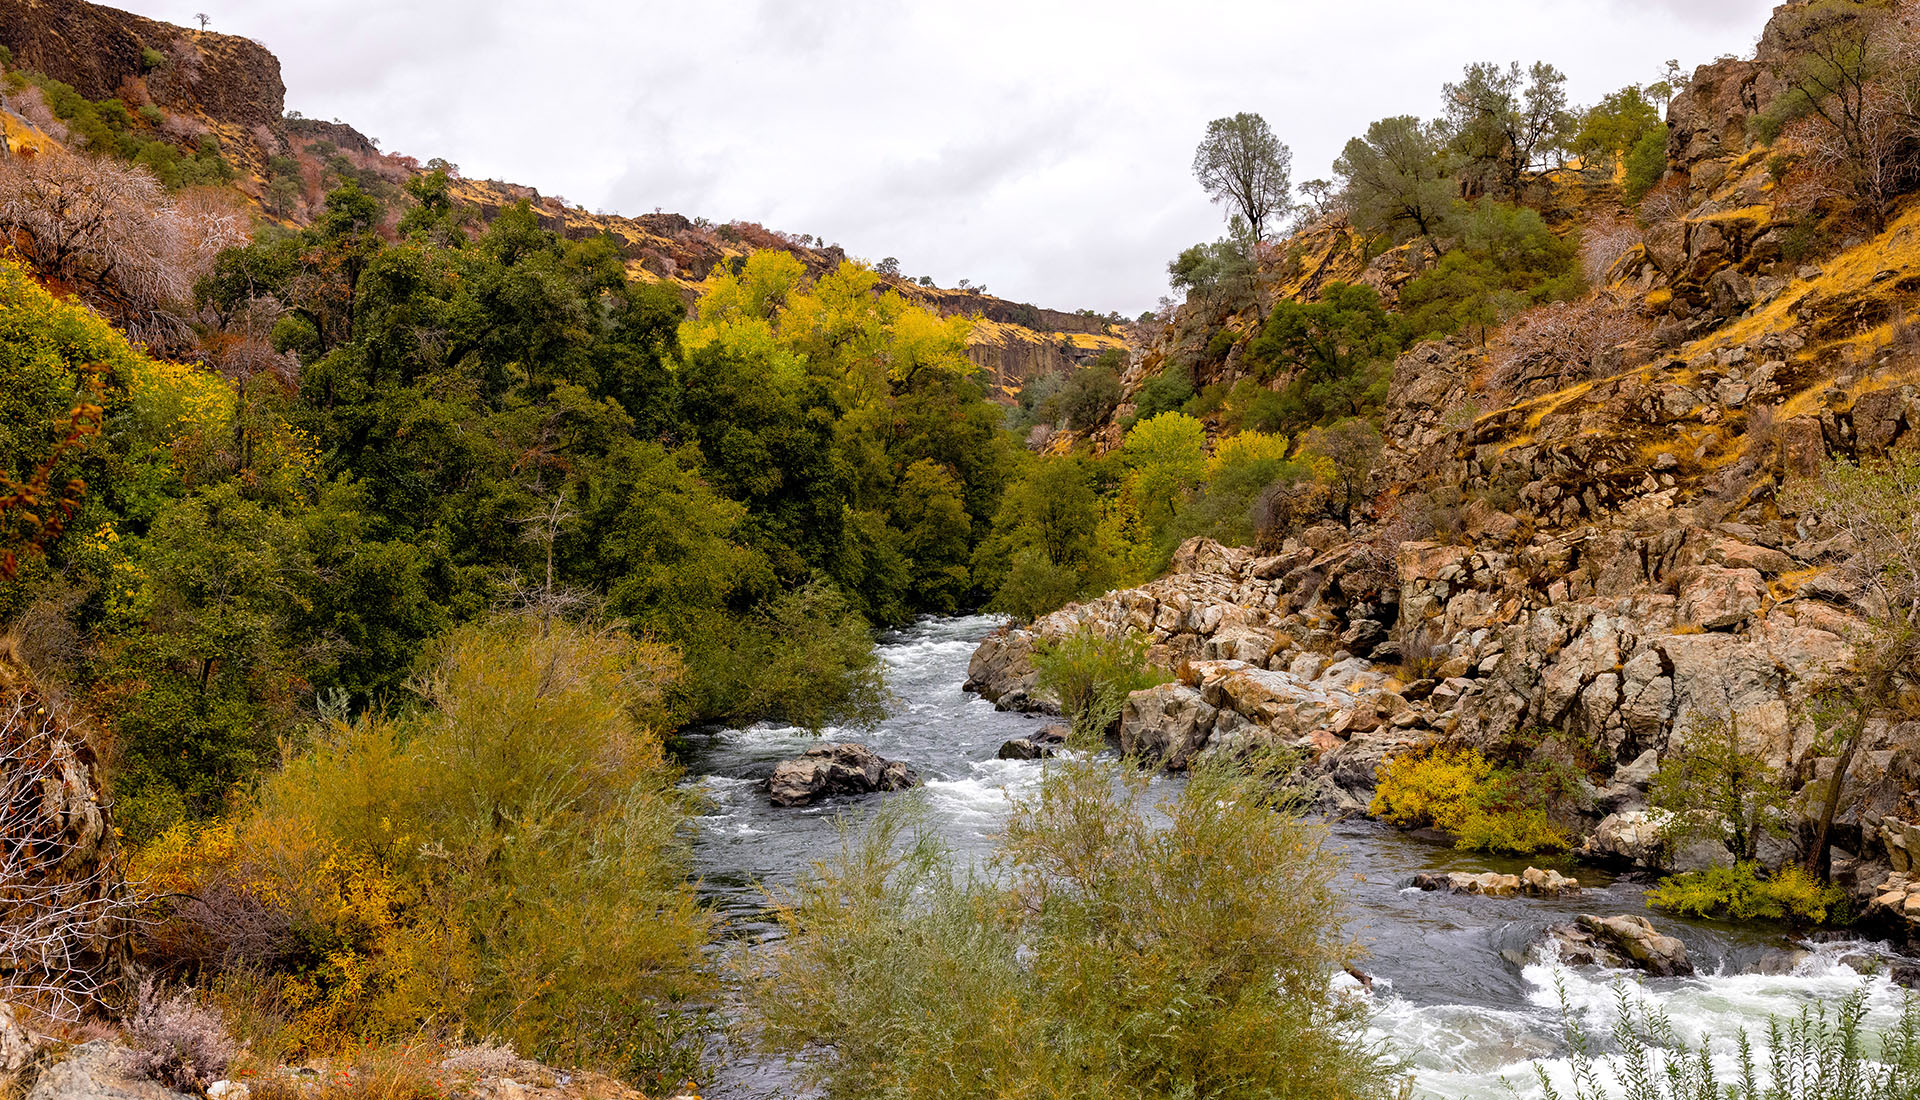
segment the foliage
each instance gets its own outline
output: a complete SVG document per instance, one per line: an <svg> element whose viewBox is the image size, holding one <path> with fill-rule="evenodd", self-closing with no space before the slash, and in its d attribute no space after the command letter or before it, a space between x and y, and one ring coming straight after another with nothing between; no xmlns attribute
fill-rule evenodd
<svg viewBox="0 0 1920 1100"><path fill-rule="evenodd" d="M1278 396L1279 422L1272 428L1296 432L1338 418L1365 415L1385 399L1394 357L1408 344L1409 332L1403 320L1385 310L1377 292L1365 284L1328 283L1316 302L1277 301L1259 335L1249 344L1247 356L1261 379L1286 378L1288 383Z"/></svg>
<svg viewBox="0 0 1920 1100"><path fill-rule="evenodd" d="M1180 411L1195 394L1191 377L1187 371L1176 366L1169 366L1147 379L1135 395L1135 411L1130 421L1123 422L1122 429L1131 429L1135 422L1148 420L1167 412Z"/></svg>
<svg viewBox="0 0 1920 1100"><path fill-rule="evenodd" d="M1564 74L1550 64L1538 61L1524 71L1517 61L1504 67L1487 62L1467 65L1461 80L1444 86L1445 124L1451 150L1461 158L1461 174L1481 193L1518 200L1526 174L1545 167L1564 147L1573 119L1567 108Z"/></svg>
<svg viewBox="0 0 1920 1100"><path fill-rule="evenodd" d="M1079 457L1052 459L1030 459L1024 472L1009 485L994 518L990 534L978 545L971 568L977 581L995 594L988 607L1026 619L1044 614L1103 584L1109 574L1096 542L1099 519L1099 500L1088 463Z"/></svg>
<svg viewBox="0 0 1920 1100"><path fill-rule="evenodd" d="M1203 488L1179 510L1159 542L1166 551L1191 537L1204 536L1230 546L1252 546L1257 534L1255 507L1264 492L1271 486L1298 482L1312 475L1303 464L1288 459L1289 445L1285 437L1251 430L1220 439L1207 463L1207 481Z"/></svg>
<svg viewBox="0 0 1920 1100"><path fill-rule="evenodd" d="M1870 1050L1864 1030L1867 1007L1864 988L1852 991L1830 1011L1825 1003L1807 1004L1793 1019L1769 1021L1764 1067L1744 1030L1734 1047L1733 1080L1721 1079L1723 1061L1709 1040L1696 1046L1680 1038L1665 1015L1622 984L1618 989L1611 1044L1617 1053L1601 1057L1596 1040L1581 1027L1562 995L1563 1030L1570 1053L1572 1092L1560 1093L1543 1065L1534 1066L1545 1100L1669 1100L1915 1100L1920 1097L1920 1003L1908 996L1896 1026L1879 1037L1878 1050Z"/></svg>
<svg viewBox="0 0 1920 1100"><path fill-rule="evenodd" d="M1459 217L1459 243L1431 270L1410 281L1401 291L1401 306L1415 338L1446 336L1475 328L1486 330L1530 306L1574 298L1581 288L1576 245L1556 235L1535 210L1485 200Z"/></svg>
<svg viewBox="0 0 1920 1100"><path fill-rule="evenodd" d="M1121 451L1129 474L1125 488L1140 510L1143 521L1154 531L1166 526L1177 508L1206 476L1206 434L1202 423L1181 413L1168 412L1136 424L1126 435Z"/></svg>
<svg viewBox="0 0 1920 1100"><path fill-rule="evenodd" d="M1285 216L1291 204L1291 149L1277 139L1259 114L1243 112L1209 122L1205 137L1195 152L1192 172L1215 203L1228 203L1233 213L1245 221L1251 243L1264 240L1269 219Z"/></svg>
<svg viewBox="0 0 1920 1100"><path fill-rule="evenodd" d="M314 748L265 782L256 805L239 823L232 861L209 872L196 896L243 899L225 910L205 900L176 914L218 948L214 957L268 961L279 972L278 997L300 1045L316 1051L411 1034L428 1019L506 1038L528 1052L580 1064L627 1069L639 1050L670 1051L679 1044L681 1005L705 988L700 957L711 924L685 878L686 850L678 831L682 812L658 733L680 665L669 649L608 630L512 619L460 628L448 638L420 687L431 708L415 718L394 721L374 714L321 731ZM229 919L235 911L256 914L248 925Z"/></svg>
<svg viewBox="0 0 1920 1100"><path fill-rule="evenodd" d="M1307 454L1324 459L1327 464L1336 502L1339 506L1342 522L1351 526L1353 512L1363 497L1367 481L1384 446L1384 442L1378 431L1370 422L1356 418L1349 418L1310 432L1301 446Z"/></svg>
<svg viewBox="0 0 1920 1100"><path fill-rule="evenodd" d="M1431 746L1389 758L1379 769L1376 793L1368 812L1403 827L1432 827L1453 835L1460 849L1525 853L1566 849L1569 840L1553 821L1553 812L1565 795L1563 777L1496 765L1474 749Z"/></svg>
<svg viewBox="0 0 1920 1100"><path fill-rule="evenodd" d="M1667 878L1647 893L1648 906L1694 917L1723 917L1739 921L1762 919L1787 921L1799 925L1828 924L1830 914L1838 914L1845 902L1845 892L1838 887L1821 883L1801 867L1789 866L1768 877L1762 877L1756 864L1744 861L1731 867L1712 867Z"/></svg>
<svg viewBox="0 0 1920 1100"><path fill-rule="evenodd" d="M1585 171L1608 182L1621 182L1628 201L1637 202L1665 173L1665 146L1668 132L1660 111L1640 85L1630 85L1608 95L1580 114L1578 130L1572 137L1568 150L1580 158ZM1658 149L1658 166L1652 164L1652 151Z"/></svg>
<svg viewBox="0 0 1920 1100"><path fill-rule="evenodd" d="M773 1050L822 1052L804 1064L828 1097L1181 1096L1384 1097L1394 1095L1398 1068L1360 1037L1364 1005L1334 989L1327 976L1352 955L1341 929L1336 860L1322 848L1323 832L1279 805L1267 782L1201 767L1173 799L1150 814L1143 781L1116 763L1085 759L1054 762L1039 793L1017 805L1002 850L1003 878L962 878L950 856L916 828L909 802L894 801L861 831L847 833L841 853L776 898L784 935L765 954L766 966L750 976L749 1005L756 1034Z"/></svg>
<svg viewBox="0 0 1920 1100"><path fill-rule="evenodd" d="M1054 406L1068 427L1080 431L1090 431L1106 423L1122 401L1123 391L1118 373L1108 366L1094 365L1072 372L1054 400Z"/></svg>
<svg viewBox="0 0 1920 1100"><path fill-rule="evenodd" d="M1130 693L1168 682L1167 674L1147 663L1148 641L1133 634L1106 636L1084 625L1064 637L1042 640L1035 645L1032 660L1038 676L1036 686L1054 696L1078 736L1094 742L1112 730Z"/></svg>
<svg viewBox="0 0 1920 1100"><path fill-rule="evenodd" d="M1737 716L1725 713L1699 719L1685 730L1678 746L1666 755L1649 791L1649 803L1661 816L1663 838L1672 845L1695 839L1708 838L1723 844L1737 861L1753 861L1763 834L1780 835L1787 829L1789 792L1783 780L1765 760L1746 746Z"/></svg>
<svg viewBox="0 0 1920 1100"><path fill-rule="evenodd" d="M1209 243L1199 243L1181 252L1168 266L1169 281L1172 289L1203 299L1245 297L1250 291L1256 271L1252 248L1247 243L1231 232L1228 237Z"/></svg>
<svg viewBox="0 0 1920 1100"><path fill-rule="evenodd" d="M1333 166L1355 224L1371 233L1383 233L1396 242L1419 235L1437 241L1456 205L1455 187L1448 177L1442 150L1445 135L1413 116L1398 116L1371 123L1365 135L1349 141Z"/></svg>

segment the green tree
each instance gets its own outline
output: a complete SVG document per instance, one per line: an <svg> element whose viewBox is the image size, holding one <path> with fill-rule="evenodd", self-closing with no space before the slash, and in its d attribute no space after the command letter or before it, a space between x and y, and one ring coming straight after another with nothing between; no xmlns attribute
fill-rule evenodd
<svg viewBox="0 0 1920 1100"><path fill-rule="evenodd" d="M1258 114L1244 112L1211 121L1193 159L1193 173L1214 202L1228 204L1230 212L1244 219L1249 242L1264 241L1268 221L1287 212L1291 204L1291 149L1275 137L1265 120Z"/></svg>
<svg viewBox="0 0 1920 1100"><path fill-rule="evenodd" d="M991 607L1027 618L1062 606L1102 578L1095 563L1095 535L1099 519L1099 501L1087 463L1078 457L1030 460L1026 471L1010 483L993 520L992 531L976 548L972 566L977 583L995 595ZM1020 584L1008 587L1016 576Z"/></svg>
<svg viewBox="0 0 1920 1100"><path fill-rule="evenodd" d="M1288 380L1278 399L1282 417L1274 430L1298 431L1330 419L1364 414L1384 400L1393 360L1410 340L1408 324L1385 309L1376 290L1363 284L1332 282L1323 289L1318 302L1277 301L1259 335L1248 346L1247 357L1263 380L1278 377Z"/></svg>
<svg viewBox="0 0 1920 1100"><path fill-rule="evenodd" d="M1149 529L1158 532L1169 524L1177 507L1204 481L1206 472L1206 431L1200 421L1178 412L1168 412L1136 424L1126 435L1121 452L1129 472L1127 488Z"/></svg>
<svg viewBox="0 0 1920 1100"><path fill-rule="evenodd" d="M1447 178L1440 134L1414 116L1399 116L1372 122L1365 136L1350 140L1333 166L1355 224L1372 233L1384 233L1397 242L1419 235L1437 244L1457 201L1454 184Z"/></svg>
<svg viewBox="0 0 1920 1100"><path fill-rule="evenodd" d="M1378 431L1370 422L1357 418L1349 418L1312 432L1303 441L1303 450L1326 460L1331 466L1343 523L1351 526L1353 511L1364 496L1366 483L1383 449L1384 442Z"/></svg>
<svg viewBox="0 0 1920 1100"><path fill-rule="evenodd" d="M1566 76L1550 64L1538 61L1524 71L1517 61L1504 67L1489 62L1467 65L1461 80L1444 87L1445 123L1451 148L1462 160L1462 174L1480 193L1517 199L1527 174L1551 165L1553 157L1562 151L1572 123L1565 90Z"/></svg>

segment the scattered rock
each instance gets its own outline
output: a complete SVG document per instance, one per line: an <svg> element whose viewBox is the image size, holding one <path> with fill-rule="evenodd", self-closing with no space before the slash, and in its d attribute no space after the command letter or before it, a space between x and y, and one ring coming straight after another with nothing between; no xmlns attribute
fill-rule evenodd
<svg viewBox="0 0 1920 1100"><path fill-rule="evenodd" d="M917 775L902 762L885 760L866 747L856 743L830 743L811 748L804 757L779 762L768 782L769 794L776 805L792 807L806 805L824 797L909 789L917 780Z"/></svg>
<svg viewBox="0 0 1920 1100"><path fill-rule="evenodd" d="M1577 880L1554 871L1529 867L1519 875L1490 872L1475 874L1463 872L1416 874L1411 884L1423 890L1499 897L1527 896L1546 897L1577 895L1581 888Z"/></svg>
<svg viewBox="0 0 1920 1100"><path fill-rule="evenodd" d="M1683 943L1677 938L1659 933L1645 918L1631 915L1604 917L1580 915L1575 922L1550 926L1544 933L1544 940L1555 945L1562 961L1570 965L1595 965L1616 969L1639 969L1655 976L1680 976L1693 974L1694 970Z"/></svg>

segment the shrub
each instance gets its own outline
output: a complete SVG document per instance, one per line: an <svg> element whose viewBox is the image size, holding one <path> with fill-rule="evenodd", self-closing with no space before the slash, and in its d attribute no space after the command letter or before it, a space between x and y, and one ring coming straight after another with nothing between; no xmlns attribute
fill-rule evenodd
<svg viewBox="0 0 1920 1100"><path fill-rule="evenodd" d="M1182 409L1194 394L1193 382L1184 368L1170 366L1148 379L1135 396L1136 410L1131 421L1123 426L1131 428L1133 422L1150 419L1163 413Z"/></svg>
<svg viewBox="0 0 1920 1100"><path fill-rule="evenodd" d="M1519 394L1538 388L1550 391L1616 371L1623 365L1620 347L1646 334L1652 327L1629 306L1604 293L1578 302L1557 302L1532 308L1505 326L1489 347L1490 385L1502 393Z"/></svg>
<svg viewBox="0 0 1920 1100"><path fill-rule="evenodd" d="M1647 905L1679 914L1700 917L1722 917L1742 921L1758 919L1778 920L1801 925L1828 923L1830 916L1837 915L1845 900L1844 890L1818 881L1801 867L1791 865L1764 879L1754 862L1743 862L1731 867L1714 867L1667 878L1647 894Z"/></svg>
<svg viewBox="0 0 1920 1100"><path fill-rule="evenodd" d="M1432 746L1387 759L1378 771L1376 793L1368 812L1402 827L1432 827L1453 835L1459 849L1524 853L1566 849L1568 840L1551 818L1562 786L1533 770L1497 767L1475 749Z"/></svg>
<svg viewBox="0 0 1920 1100"><path fill-rule="evenodd" d="M237 1048L217 1013L183 995L160 997L150 979L141 984L137 1008L126 1024L126 1036L133 1051L130 1062L134 1071L174 1089L200 1091L223 1076Z"/></svg>
<svg viewBox="0 0 1920 1100"><path fill-rule="evenodd" d="M1055 398L1056 408L1069 427L1082 432L1097 428L1108 420L1121 401L1123 393L1118 373L1105 367L1095 366L1079 370L1070 375Z"/></svg>
<svg viewBox="0 0 1920 1100"><path fill-rule="evenodd" d="M1040 641L1034 646L1033 662L1038 674L1037 687L1054 695L1076 732L1095 737L1105 735L1117 720L1129 694L1167 682L1170 677L1147 663L1147 641L1131 633L1118 637L1107 637L1084 625L1064 638Z"/></svg>
<svg viewBox="0 0 1920 1100"><path fill-rule="evenodd" d="M1167 804L1148 805L1144 779L1117 762L1088 758L1054 761L1038 794L1017 804L1001 849L1005 878L970 878L921 830L911 800L893 800L862 831L847 832L841 853L775 898L783 932L748 979L749 1026L771 1050L818 1052L801 1063L828 1097L844 1098L1153 1097L1276 1096L1362 1100L1396 1095L1399 1068L1361 1034L1366 1006L1334 988L1328 976L1353 955L1342 928L1337 858L1323 847L1325 833L1281 805L1266 780L1203 766Z"/></svg>
<svg viewBox="0 0 1920 1100"><path fill-rule="evenodd" d="M263 784L256 805L238 825L232 861L203 874L255 908L280 913L279 932L246 953L273 973L274 994L296 1047L322 1053L413 1034L427 1022L499 1037L537 1055L652 1077L677 1077L692 1057L686 1004L707 989L702 953L711 925L688 880L681 802L656 729L679 666L670 649L604 629L510 619L460 628L442 643L433 669L419 684L430 710L402 721L371 715L323 729L313 748ZM233 933L211 903L175 913L237 973L247 965L218 940Z"/></svg>

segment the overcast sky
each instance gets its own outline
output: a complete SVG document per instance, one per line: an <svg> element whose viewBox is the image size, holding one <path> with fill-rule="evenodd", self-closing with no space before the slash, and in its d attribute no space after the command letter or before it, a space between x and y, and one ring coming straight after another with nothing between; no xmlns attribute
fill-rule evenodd
<svg viewBox="0 0 1920 1100"><path fill-rule="evenodd" d="M1437 113L1440 85L1472 60L1550 60L1566 71L1577 103L1656 76L1668 57L1689 66L1752 49L1772 0L1249 0L1151 4L1128 0L973 0L965 4L890 0L552 0L542 3L465 0L119 0L136 12L185 24L205 10L211 29L260 39L281 57L291 110L349 122L391 151L455 161L468 176L510 179L596 210L633 214L660 209L817 235L871 261L894 255L908 274L985 283L994 294L1057 308L1139 313L1165 292L1165 261L1189 244L1221 235L1222 217L1190 177L1191 154L1209 119L1241 111L1260 112L1295 153L1295 182L1327 175L1341 145L1379 116Z"/></svg>

